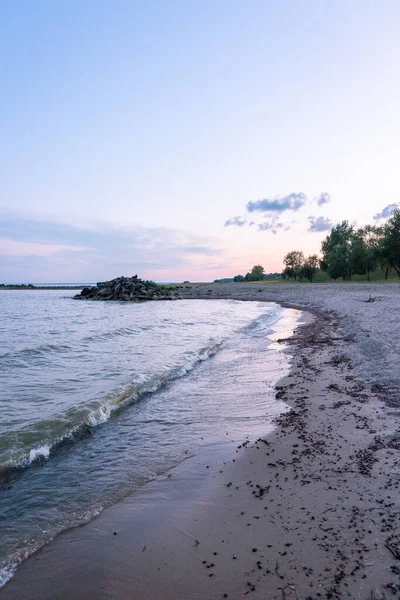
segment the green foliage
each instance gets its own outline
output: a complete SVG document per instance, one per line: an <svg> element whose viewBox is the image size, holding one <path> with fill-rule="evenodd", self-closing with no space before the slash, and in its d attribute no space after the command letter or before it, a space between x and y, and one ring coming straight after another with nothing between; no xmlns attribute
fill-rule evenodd
<svg viewBox="0 0 400 600"><path fill-rule="evenodd" d="M283 280L292 278L296 281L299 280L308 279L311 283L318 270L319 260L315 254L305 258L303 252L299 251L290 251L284 258L285 267L282 273Z"/></svg>
<svg viewBox="0 0 400 600"><path fill-rule="evenodd" d="M343 221L342 223L332 228L331 232L322 243L321 248L323 256L321 263L331 278L336 279L342 276L343 280L351 279L352 270L351 259L351 242L354 235L354 228L347 221Z"/></svg>
<svg viewBox="0 0 400 600"><path fill-rule="evenodd" d="M300 269L300 277L301 279L305 278L309 280L310 284L312 282L314 277L318 270L319 261L317 255L315 254L309 256L304 262Z"/></svg>
<svg viewBox="0 0 400 600"><path fill-rule="evenodd" d="M179 287L175 284L155 284L158 289L165 291L175 291L179 289Z"/></svg>
<svg viewBox="0 0 400 600"><path fill-rule="evenodd" d="M277 272L273 273L270 273L266 274L265 273L263 279L266 281L275 281L280 279L281 277L281 273Z"/></svg>
<svg viewBox="0 0 400 600"><path fill-rule="evenodd" d="M368 225L355 231L352 239L351 254L350 261L353 274L366 275L369 282L371 272L375 269L379 261L380 247L380 241L382 234L382 229L378 227Z"/></svg>
<svg viewBox="0 0 400 600"><path fill-rule="evenodd" d="M352 279L369 281L374 280L389 279L392 268L400 278L400 210L396 209L385 225L381 227L370 225L357 229L346 221L334 226L321 245L322 257L319 261L315 254L305 259L302 252L298 251L289 252L284 258L285 267L282 273L283 279L292 278L301 281L305 278L311 281L324 281L323 271L326 273L325 280L342 278L344 282Z"/></svg>
<svg viewBox="0 0 400 600"><path fill-rule="evenodd" d="M150 280L144 280L143 283L145 286L154 287L160 287L158 283L157 285L154 281Z"/></svg>
<svg viewBox="0 0 400 600"><path fill-rule="evenodd" d="M283 260L285 267L282 275L284 279L289 278L294 278L296 282L297 278L301 280L303 277L303 273L302 268L304 264L305 260L304 255L302 251L292 251L285 255Z"/></svg>
<svg viewBox="0 0 400 600"><path fill-rule="evenodd" d="M400 277L400 210L396 209L383 228L383 235L380 247L381 249L381 255L384 261L397 272L398 277Z"/></svg>
<svg viewBox="0 0 400 600"><path fill-rule="evenodd" d="M333 228L328 236L322 243L321 248L323 255L320 265L334 280L341 277L345 280L351 280L353 275L366 275L369 282L372 273L379 264L386 269L386 278L387 278L390 266L394 268L400 278L400 211L395 211L384 227L379 227L368 225L363 228L355 229L345 221Z"/></svg>
<svg viewBox="0 0 400 600"><path fill-rule="evenodd" d="M252 271L247 273L245 277L246 282L247 281L259 281L263 280L264 276L264 268L260 265L255 265L252 270Z"/></svg>
<svg viewBox="0 0 400 600"><path fill-rule="evenodd" d="M256 265L245 277L238 275L233 278L234 282L270 280L275 283L283 280L292 279L300 282L305 279L311 282L327 282L341 278L345 281L349 280L360 281L377 281L388 280L396 277L395 272L400 278L400 210L396 209L383 227L370 225L357 229L346 220L334 227L321 244L322 257L318 258L315 254L305 258L303 252L298 250L288 252L284 258L284 269L279 279L279 274L264 274L264 268L260 265Z"/></svg>

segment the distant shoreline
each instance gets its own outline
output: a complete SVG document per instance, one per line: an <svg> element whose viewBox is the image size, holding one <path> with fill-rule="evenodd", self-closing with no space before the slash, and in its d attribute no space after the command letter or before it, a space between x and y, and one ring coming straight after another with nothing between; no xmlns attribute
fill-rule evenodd
<svg viewBox="0 0 400 600"><path fill-rule="evenodd" d="M84 288L86 284L72 285L57 285L39 286L31 284L26 285L24 284L0 284L0 290L79 290Z"/></svg>

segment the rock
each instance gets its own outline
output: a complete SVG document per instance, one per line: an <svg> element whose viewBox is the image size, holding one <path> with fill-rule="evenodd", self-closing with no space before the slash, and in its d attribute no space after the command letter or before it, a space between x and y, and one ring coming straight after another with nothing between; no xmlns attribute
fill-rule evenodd
<svg viewBox="0 0 400 600"><path fill-rule="evenodd" d="M98 293L98 295L102 297L107 296L111 293L110 292L109 289L105 288L101 288Z"/></svg>
<svg viewBox="0 0 400 600"><path fill-rule="evenodd" d="M183 298L177 291L178 287L170 287L166 289L165 287L158 285L151 281L140 280L136 274L132 278L122 276L110 281L98 282L96 286L83 288L80 294L77 294L73 299L83 299L112 301L134 301L132 302L155 300L174 300Z"/></svg>

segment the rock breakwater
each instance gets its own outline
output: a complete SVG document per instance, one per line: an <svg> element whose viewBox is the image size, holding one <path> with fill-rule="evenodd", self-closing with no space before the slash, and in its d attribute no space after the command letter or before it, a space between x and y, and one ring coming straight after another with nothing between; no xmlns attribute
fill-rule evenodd
<svg viewBox="0 0 400 600"><path fill-rule="evenodd" d="M132 277L119 277L109 281L99 282L94 286L82 288L82 292L73 297L74 299L85 300L124 301L170 300L181 299L182 297L178 292L176 286L162 286L150 281L140 279L136 274Z"/></svg>

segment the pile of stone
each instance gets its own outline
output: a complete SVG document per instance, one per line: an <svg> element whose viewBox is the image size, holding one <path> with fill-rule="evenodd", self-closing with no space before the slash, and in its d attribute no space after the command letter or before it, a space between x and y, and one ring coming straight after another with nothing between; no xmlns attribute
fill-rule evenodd
<svg viewBox="0 0 400 600"><path fill-rule="evenodd" d="M142 280L136 275L132 277L119 277L110 281L96 283L96 286L82 288L81 294L77 294L74 298L88 300L121 301L168 300L180 299L181 295L176 291L177 287L170 287L167 289L152 282Z"/></svg>

